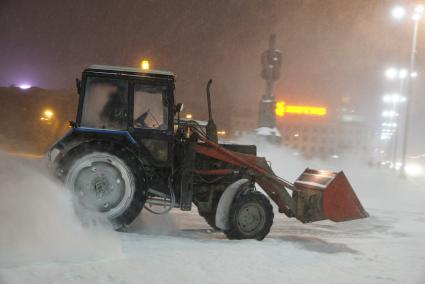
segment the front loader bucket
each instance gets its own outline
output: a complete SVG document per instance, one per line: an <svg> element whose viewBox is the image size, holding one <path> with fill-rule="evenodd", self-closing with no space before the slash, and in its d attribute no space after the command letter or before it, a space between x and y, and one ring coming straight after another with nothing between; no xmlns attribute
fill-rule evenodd
<svg viewBox="0 0 425 284"><path fill-rule="evenodd" d="M306 169L294 183L296 189L294 193L296 205L296 218L303 222L311 222L320 220L329 219L335 222L340 222L368 217L368 213L364 209L352 188L347 178L343 172L335 172Z"/></svg>

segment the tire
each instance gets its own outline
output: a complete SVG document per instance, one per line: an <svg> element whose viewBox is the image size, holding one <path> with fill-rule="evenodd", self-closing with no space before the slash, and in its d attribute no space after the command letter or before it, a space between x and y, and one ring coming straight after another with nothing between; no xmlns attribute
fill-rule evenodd
<svg viewBox="0 0 425 284"><path fill-rule="evenodd" d="M60 160L60 171L62 174L62 180L65 185L74 195L75 206L78 214L81 217L85 215L79 213L94 212L102 217L106 217L112 224L115 230L122 230L128 225L138 216L144 205L146 188L144 180L143 170L132 154L124 150L109 144L98 144L94 145L86 145L72 151Z"/></svg>
<svg viewBox="0 0 425 284"><path fill-rule="evenodd" d="M250 239L263 240L268 234L273 223L274 214L273 209L268 198L263 194L257 191L249 190L242 192L236 196L230 208L229 219L229 229L224 232L229 239Z"/></svg>

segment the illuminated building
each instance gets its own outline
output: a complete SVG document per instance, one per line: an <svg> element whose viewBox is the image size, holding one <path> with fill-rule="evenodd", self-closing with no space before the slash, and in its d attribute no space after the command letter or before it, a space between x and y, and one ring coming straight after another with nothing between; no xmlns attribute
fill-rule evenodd
<svg viewBox="0 0 425 284"><path fill-rule="evenodd" d="M370 131L363 117L359 115L353 110L343 107L334 111L328 111L326 107L320 106L304 106L280 104L278 103L276 107L276 114L278 117L277 124L283 137L282 141L283 145L291 149L295 152L310 158L316 157L323 158L331 157L337 158L342 154L349 152L366 152L369 146L370 138Z"/></svg>

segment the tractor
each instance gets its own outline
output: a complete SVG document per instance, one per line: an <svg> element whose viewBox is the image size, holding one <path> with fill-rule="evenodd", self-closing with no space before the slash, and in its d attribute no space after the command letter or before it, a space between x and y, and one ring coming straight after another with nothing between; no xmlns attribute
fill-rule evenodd
<svg viewBox="0 0 425 284"><path fill-rule="evenodd" d="M81 79L76 79L79 100L76 120L70 122L70 130L52 146L48 153L49 166L57 178L72 192L79 209L97 213L107 218L117 230L124 230L144 209L157 214L163 214L176 207L188 212L195 205L199 213L212 228L223 231L229 239L264 239L270 231L274 216L271 200L277 205L278 211L306 223L327 219L337 222L363 218L368 216L350 185L344 173L306 169L294 183L276 176L265 159L257 156L256 145L242 145L218 142L217 130L212 117L210 90L211 80L207 86L207 96L209 120L205 128L195 121L179 119L184 104L174 102L175 76L171 71L145 70L134 68L93 65L83 71ZM263 191L257 190L258 185Z"/></svg>

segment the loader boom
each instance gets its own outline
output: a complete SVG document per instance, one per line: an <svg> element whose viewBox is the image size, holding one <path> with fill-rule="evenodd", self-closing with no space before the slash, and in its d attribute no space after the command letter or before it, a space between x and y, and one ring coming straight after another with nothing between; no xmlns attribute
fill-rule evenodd
<svg viewBox="0 0 425 284"><path fill-rule="evenodd" d="M194 145L194 150L198 153L237 166L244 168L251 172L251 176L277 205L280 213L284 213L289 217L294 217L303 222L310 222L328 219L336 222L364 218L368 216L350 185L343 172L336 173L327 171L321 171L306 169L300 176L294 184L275 175L265 159L261 157L245 154L233 152L207 139L202 139L203 144ZM289 193L288 190L292 191L292 197Z"/></svg>

